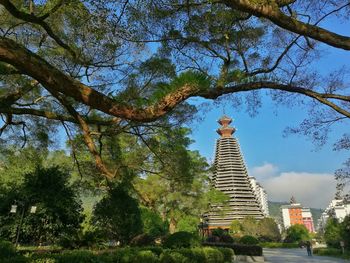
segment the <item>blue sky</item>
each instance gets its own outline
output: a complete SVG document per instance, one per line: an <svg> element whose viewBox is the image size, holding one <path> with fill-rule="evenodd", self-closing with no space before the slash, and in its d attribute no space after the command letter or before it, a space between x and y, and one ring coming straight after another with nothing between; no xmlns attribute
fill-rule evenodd
<svg viewBox="0 0 350 263"><path fill-rule="evenodd" d="M290 135L284 138L283 131L288 126L297 126L302 120L306 118L308 113L306 109L295 106L290 108L283 106L276 107L268 96L263 96L263 104L258 115L252 119L244 110L237 111L230 107L227 102L225 107L216 105L211 102L200 99L192 100L196 105L205 102L211 104L205 111L200 113L204 118L200 121L194 123L192 137L195 142L191 145L191 149L197 150L210 161L214 155L215 140L219 137L215 131L220 125L215 121L221 117L225 108L225 113L234 119L232 126L237 128L235 135L239 140L246 164L251 175L255 176L262 184L268 192L269 199L273 201L288 201L292 194L306 206L325 208L334 195L335 191L335 181L332 175L336 169L340 168L345 160L350 157L348 152L344 151L338 152L333 150L333 144L341 135L350 131L350 122L346 121L340 125L335 125L326 144L320 148L314 145L310 139L301 135ZM329 72L348 65L350 60L350 52L321 45L322 53L321 59L312 66L318 71L325 75ZM350 24L338 24L330 21L326 26L338 33L350 35Z"/></svg>

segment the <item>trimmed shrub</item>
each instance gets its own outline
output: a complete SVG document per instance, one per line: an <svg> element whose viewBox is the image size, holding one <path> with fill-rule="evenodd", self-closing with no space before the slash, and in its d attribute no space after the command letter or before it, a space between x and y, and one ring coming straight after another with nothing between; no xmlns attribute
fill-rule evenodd
<svg viewBox="0 0 350 263"><path fill-rule="evenodd" d="M74 251L70 251L63 253L57 257L57 263L68 263L66 262L73 263L96 263L97 261L97 256L92 253L91 251L85 250L78 250Z"/></svg>
<svg viewBox="0 0 350 263"><path fill-rule="evenodd" d="M0 241L0 259L14 257L16 256L16 252L15 248L11 242L5 241Z"/></svg>
<svg viewBox="0 0 350 263"><path fill-rule="evenodd" d="M143 250L145 251L139 251L136 256L134 262L136 263L140 262L145 263L156 263L158 262L158 258L152 251L148 250Z"/></svg>
<svg viewBox="0 0 350 263"><path fill-rule="evenodd" d="M203 245L207 246L218 247L222 247L229 248L233 249L235 255L239 255L258 256L262 256L263 252L262 247L257 245L250 245L238 244L218 243L204 242Z"/></svg>
<svg viewBox="0 0 350 263"><path fill-rule="evenodd" d="M219 236L219 241L225 243L234 243L234 239L229 235L225 234L227 235L224 235L220 237Z"/></svg>
<svg viewBox="0 0 350 263"><path fill-rule="evenodd" d="M244 236L239 239L239 243L241 244L250 245L255 245L259 244L259 240L256 238L252 236L248 235Z"/></svg>
<svg viewBox="0 0 350 263"><path fill-rule="evenodd" d="M300 247L298 243L288 243L272 242L262 242L264 243L260 243L259 245L265 248L298 248Z"/></svg>
<svg viewBox="0 0 350 263"><path fill-rule="evenodd" d="M224 262L232 262L232 261L234 254L234 253L233 249L230 248L218 247L218 250L222 253L224 258Z"/></svg>
<svg viewBox="0 0 350 263"><path fill-rule="evenodd" d="M220 237L216 236L209 236L206 240L206 242L220 242Z"/></svg>
<svg viewBox="0 0 350 263"><path fill-rule="evenodd" d="M151 246L155 245L155 241L153 237L147 234L140 234L132 239L130 243L131 246L143 247L146 246Z"/></svg>
<svg viewBox="0 0 350 263"><path fill-rule="evenodd" d="M163 247L168 248L189 248L199 246L200 244L198 237L193 234L188 232L180 231L181 232L177 232L171 235L166 238L163 244Z"/></svg>
<svg viewBox="0 0 350 263"><path fill-rule="evenodd" d="M23 256L16 253L16 250L12 243L7 241L0 241L0 262L3 263L24 263L28 262L27 259L23 257Z"/></svg>
<svg viewBox="0 0 350 263"><path fill-rule="evenodd" d="M160 263L180 263L185 262L187 261L186 257L181 254L181 253L174 251L165 251L160 257Z"/></svg>
<svg viewBox="0 0 350 263"><path fill-rule="evenodd" d="M148 246L144 247L141 247L140 250L145 251L143 250L147 250L151 251L158 256L160 256L163 252L163 248L158 246Z"/></svg>
<svg viewBox="0 0 350 263"><path fill-rule="evenodd" d="M205 255L206 263L220 263L224 262L224 255L217 249L215 249L211 247L204 247L203 250Z"/></svg>

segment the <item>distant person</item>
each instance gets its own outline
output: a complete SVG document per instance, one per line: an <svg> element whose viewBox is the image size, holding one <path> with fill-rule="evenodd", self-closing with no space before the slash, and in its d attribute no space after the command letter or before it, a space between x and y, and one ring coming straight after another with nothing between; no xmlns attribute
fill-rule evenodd
<svg viewBox="0 0 350 263"><path fill-rule="evenodd" d="M312 256L312 245L310 241L307 241L306 243L306 247L308 256Z"/></svg>

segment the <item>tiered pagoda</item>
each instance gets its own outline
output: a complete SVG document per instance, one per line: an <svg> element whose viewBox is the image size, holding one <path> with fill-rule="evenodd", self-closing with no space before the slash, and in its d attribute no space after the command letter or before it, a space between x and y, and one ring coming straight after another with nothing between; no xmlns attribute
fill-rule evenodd
<svg viewBox="0 0 350 263"><path fill-rule="evenodd" d="M214 165L214 172L212 176L212 185L217 189L227 194L230 198L228 207L224 209L226 211L220 211L220 208L213 204L210 212L205 216L209 229L220 228L226 229L229 228L233 220L241 220L248 216L258 219L262 219L264 216L261 206L255 194L248 175L247 171L240 149L237 139L232 136L236 129L230 126L232 119L226 116L222 116L218 122L222 126L216 131L221 137L217 140Z"/></svg>

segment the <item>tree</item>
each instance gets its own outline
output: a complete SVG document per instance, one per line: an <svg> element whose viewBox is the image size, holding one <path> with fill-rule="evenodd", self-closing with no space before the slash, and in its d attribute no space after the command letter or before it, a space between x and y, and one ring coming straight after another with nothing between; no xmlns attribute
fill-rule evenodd
<svg viewBox="0 0 350 263"><path fill-rule="evenodd" d="M340 233L342 241L344 241L346 246L347 250L350 250L350 217L348 214L344 219L342 223L341 224L341 229Z"/></svg>
<svg viewBox="0 0 350 263"><path fill-rule="evenodd" d="M1 197L1 214L0 218L1 226L1 237L12 240L16 234L18 224L22 213L24 214L23 225L21 230L20 241L25 243L38 244L44 242L54 243L61 237L65 235L74 235L80 228L80 224L83 220L81 203L75 190L69 183L70 174L66 172L58 167L43 168L38 165L33 172L25 174L23 184L18 186L9 188L2 193ZM10 208L15 202L18 206L18 211L16 215L9 215ZM36 206L37 210L35 214L27 213L31 206Z"/></svg>
<svg viewBox="0 0 350 263"><path fill-rule="evenodd" d="M230 233L236 236L241 234L242 232L242 225L239 220L233 220L230 227Z"/></svg>
<svg viewBox="0 0 350 263"><path fill-rule="evenodd" d="M207 173L207 164L203 158L196 152L190 151L183 147L181 155L171 155L172 165L163 170L158 173L148 173L146 177L142 178L135 178L134 182L135 188L142 203L149 208L159 213L164 221L167 221L169 225L169 232L172 233L184 228L193 230L199 224L199 219L204 212L208 211L210 204L214 204L224 207L228 197L220 191L211 188L209 184L209 179ZM185 145L178 144L175 148L180 148ZM186 155L188 159L185 160Z"/></svg>
<svg viewBox="0 0 350 263"><path fill-rule="evenodd" d="M333 247L339 248L340 247L341 235L341 226L337 219L331 217L331 218L328 219L326 224L324 234L324 238L328 246Z"/></svg>
<svg viewBox="0 0 350 263"><path fill-rule="evenodd" d="M323 3L316 1L238 1L179 1L169 0L160 2L144 1L111 2L102 0L94 1L34 1L28 2L1 0L0 73L1 80L0 97L0 113L3 120L0 130L4 143L8 143L8 138L27 141L32 138L42 142L46 146L51 143L52 136L61 126L67 133L67 138L80 135L94 160L97 170L109 180L121 175L116 168L105 163L99 150L100 138L131 132L133 127L141 130L135 136L140 137L145 129L159 126L165 118L175 122L194 112L194 106L185 103L190 97L199 97L213 100L224 96L238 107L242 107L242 97L237 93L245 93L249 112L255 114L260 105L259 90L268 89L277 103L293 104L296 98L309 98L312 119L302 125L302 130L316 136L308 126L328 128L331 124L346 120L350 117L348 87L338 73L323 78L310 72L309 62L317 59L317 46L313 39L335 47L349 50L349 38L323 29L320 23L333 14L345 18L350 5L346 0ZM289 93L294 94L292 103L290 99Z"/></svg>
<svg viewBox="0 0 350 263"><path fill-rule="evenodd" d="M105 234L106 238L118 241L123 245L127 244L134 237L141 233L143 228L141 217L141 213L136 200L130 196L127 185L119 184L118 185L112 186L105 197L99 202L95 206L92 220L94 225L100 229Z"/></svg>
<svg viewBox="0 0 350 263"><path fill-rule="evenodd" d="M296 224L291 226L287 229L285 241L288 242L295 242L306 241L310 239L309 233L307 229L304 225L300 224Z"/></svg>
<svg viewBox="0 0 350 263"><path fill-rule="evenodd" d="M141 217L143 225L143 233L145 233L151 236L152 237L160 237L165 236L168 232L168 226L166 222L164 222L158 213L150 209L143 207L141 209Z"/></svg>
<svg viewBox="0 0 350 263"><path fill-rule="evenodd" d="M242 229L242 233L245 235L253 236L254 237L258 237L259 229L259 223L254 217L248 216L244 218L241 223Z"/></svg>
<svg viewBox="0 0 350 263"><path fill-rule="evenodd" d="M259 224L259 231L258 235L261 240L269 242L277 242L281 240L281 235L277 225L274 219L272 218L263 218L263 219L259 221L258 226Z"/></svg>

